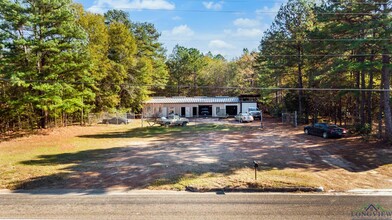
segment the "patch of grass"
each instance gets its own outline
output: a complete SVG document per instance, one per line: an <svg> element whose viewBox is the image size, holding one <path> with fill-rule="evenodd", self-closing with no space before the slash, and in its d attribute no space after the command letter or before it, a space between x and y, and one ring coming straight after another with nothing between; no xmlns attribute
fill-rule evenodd
<svg viewBox="0 0 392 220"><path fill-rule="evenodd" d="M161 126L141 127L134 128L124 131L106 132L101 134L85 135L79 137L86 138L104 139L109 138L146 138L161 137L166 135L185 134L205 133L212 132L222 132L243 131L250 128L239 126L220 124L199 124L197 125L188 125L183 127L179 126L175 126L165 127Z"/></svg>
<svg viewBox="0 0 392 220"><path fill-rule="evenodd" d="M101 169L104 165L102 162L108 154L117 152L117 148L122 148L134 140L157 137L168 138L186 137L195 133L202 134L215 131L220 132L239 131L242 127L236 126L213 124L204 124L192 125L184 127L138 127L141 125L136 123L128 125L102 125L87 127L73 127L53 129L43 135L32 135L14 139L0 143L0 188L14 188L24 182L46 176L56 176L66 171L68 168L78 164L79 169Z"/></svg>
<svg viewBox="0 0 392 220"><path fill-rule="evenodd" d="M296 170L266 170L258 172L258 179L254 180L254 171L251 169L244 169L246 168L238 170L233 173L210 173L196 174L194 173L185 175L180 177L166 178L160 179L150 185L149 189L185 190L186 186L190 186L198 188L257 188L274 187L278 188L283 187L319 187L320 184L316 176L308 173L300 172Z"/></svg>
<svg viewBox="0 0 392 220"><path fill-rule="evenodd" d="M387 164L382 166L377 170L381 173L386 176L387 176L391 177L392 175L392 164ZM392 181L392 178L391 179Z"/></svg>

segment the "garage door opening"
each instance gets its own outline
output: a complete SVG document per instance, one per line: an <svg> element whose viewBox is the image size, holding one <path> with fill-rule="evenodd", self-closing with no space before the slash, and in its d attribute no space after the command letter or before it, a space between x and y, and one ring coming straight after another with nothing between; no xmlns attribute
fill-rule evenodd
<svg viewBox="0 0 392 220"><path fill-rule="evenodd" d="M204 117L212 117L212 105L200 105L199 108L199 116Z"/></svg>
<svg viewBox="0 0 392 220"><path fill-rule="evenodd" d="M238 106L234 105L236 106L232 105L234 106L226 106L226 113L230 116L234 116L238 114Z"/></svg>

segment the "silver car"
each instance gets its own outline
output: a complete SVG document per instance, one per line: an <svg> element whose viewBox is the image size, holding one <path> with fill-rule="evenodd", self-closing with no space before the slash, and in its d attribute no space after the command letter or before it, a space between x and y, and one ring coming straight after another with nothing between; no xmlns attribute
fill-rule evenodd
<svg viewBox="0 0 392 220"><path fill-rule="evenodd" d="M250 114L246 113L240 113L235 116L235 120L239 121L240 123L245 122L253 122L254 120L254 119Z"/></svg>
<svg viewBox="0 0 392 220"><path fill-rule="evenodd" d="M112 117L114 118L107 119L103 119L102 122L104 124L128 124L130 120L122 117Z"/></svg>

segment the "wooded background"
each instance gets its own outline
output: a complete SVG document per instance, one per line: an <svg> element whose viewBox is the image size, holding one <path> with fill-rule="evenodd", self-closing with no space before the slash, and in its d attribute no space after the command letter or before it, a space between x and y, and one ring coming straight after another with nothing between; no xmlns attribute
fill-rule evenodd
<svg viewBox="0 0 392 220"><path fill-rule="evenodd" d="M112 9L103 15L90 13L70 0L40 0L30 1L2 0L0 6L0 132L27 128L46 128L50 125L63 126L68 121L84 123L88 113L97 112L126 111L139 112L143 102L151 96L236 96L242 94L261 94L260 102L264 110L276 116L285 111L298 111L300 122L309 123L321 117L327 117L335 123L351 125L356 131L367 134L376 131L380 137L392 140L392 125L390 97L392 40L391 36L392 26L391 1L383 0L316 1L290 0L281 7L272 25L262 36L258 50L252 51L245 49L240 57L228 61L221 54L203 53L195 48L187 48L179 45L169 54L159 41L160 34L153 24L132 22L126 12Z"/></svg>

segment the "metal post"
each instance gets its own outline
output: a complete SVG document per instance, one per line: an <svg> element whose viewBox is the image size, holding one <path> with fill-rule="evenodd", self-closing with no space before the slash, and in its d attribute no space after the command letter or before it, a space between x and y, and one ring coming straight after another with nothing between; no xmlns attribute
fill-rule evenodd
<svg viewBox="0 0 392 220"><path fill-rule="evenodd" d="M257 180L257 168L255 166L255 180Z"/></svg>
<svg viewBox="0 0 392 220"><path fill-rule="evenodd" d="M260 112L260 125L262 129L263 127L263 114L261 110Z"/></svg>
<svg viewBox="0 0 392 220"><path fill-rule="evenodd" d="M295 117L294 115L295 119L295 127L297 127L297 111L295 111Z"/></svg>
<svg viewBox="0 0 392 220"><path fill-rule="evenodd" d="M143 121L144 109L144 105L141 112L141 127L143 127Z"/></svg>
<svg viewBox="0 0 392 220"><path fill-rule="evenodd" d="M257 169L259 165L256 161L253 161L254 165L255 176L255 180L257 180Z"/></svg>

